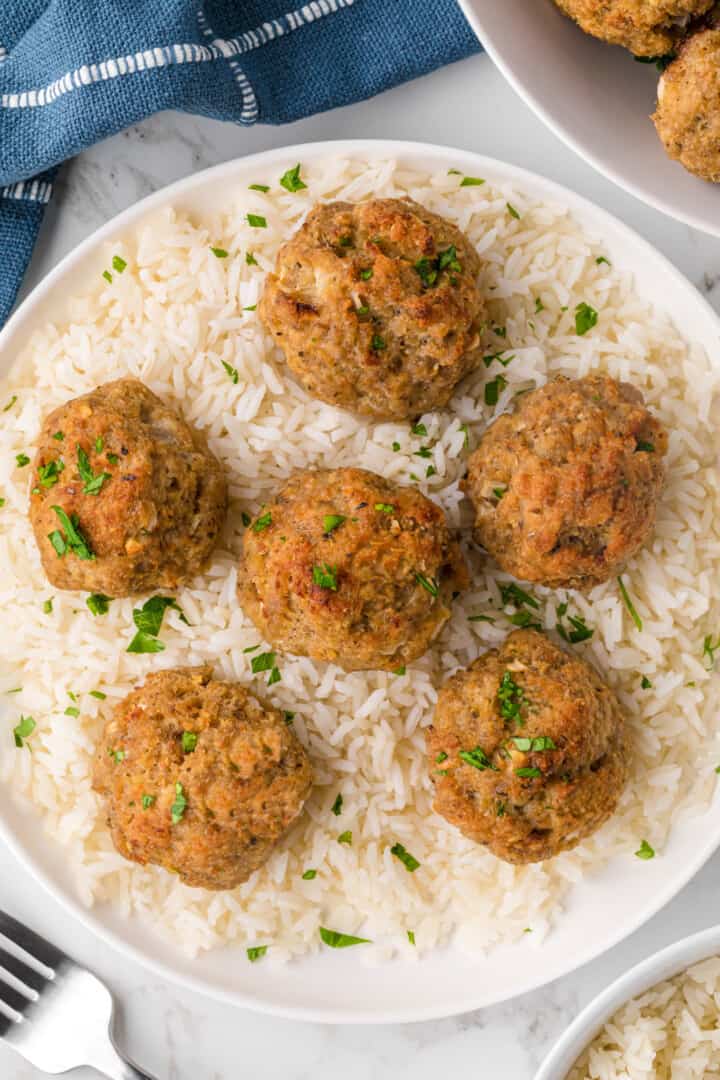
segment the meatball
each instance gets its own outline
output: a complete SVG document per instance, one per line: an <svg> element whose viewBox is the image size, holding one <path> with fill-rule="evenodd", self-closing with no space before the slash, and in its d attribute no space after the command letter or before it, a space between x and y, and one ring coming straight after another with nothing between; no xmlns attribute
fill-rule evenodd
<svg viewBox="0 0 720 1080"><path fill-rule="evenodd" d="M624 718L617 699L588 663L576 656L570 656L535 630L518 630L510 634L499 650L493 649L453 676L440 691L432 728L426 730L426 742L435 795L434 809L469 838L486 846L500 858L512 863L540 862L569 849L600 827L615 810L627 776Z"/></svg>
<svg viewBox="0 0 720 1080"><path fill-rule="evenodd" d="M467 570L458 545L450 534L442 510L414 489L394 486L371 472L349 468L326 471L306 471L295 474L246 531L238 584L239 603L270 643L288 652L337 663L347 670L381 669L394 670L423 654L449 617L452 594L468 585Z"/></svg>
<svg viewBox="0 0 720 1080"><path fill-rule="evenodd" d="M518 578L552 587L587 589L614 576L625 561L638 551L654 528L657 500L665 478L664 460L668 436L659 421L645 408L641 392L606 375L592 375L576 380L561 377L521 397L514 412L503 415L490 426L469 461L464 487L475 506L475 537L505 571Z"/></svg>
<svg viewBox="0 0 720 1080"><path fill-rule="evenodd" d="M288 364L307 391L322 400L373 417L399 419L414 417L447 403L460 379L479 365L483 302L476 280L481 264L472 244L456 226L411 200L377 199L357 204L340 202L316 206L298 232L280 249L275 273L268 276L258 314L284 353Z"/></svg>
<svg viewBox="0 0 720 1080"><path fill-rule="evenodd" d="M671 53L686 33L689 21L706 13L716 0L600 0L554 0L562 11L579 24L584 31L609 43L623 46L639 57L659 57Z"/></svg>
<svg viewBox="0 0 720 1080"><path fill-rule="evenodd" d="M209 558L225 518L227 497L223 468L208 448L203 434L192 428L137 379L125 378L106 384L55 409L44 421L34 464L30 517L45 572L51 584L60 589L81 589L121 597L158 588L171 588L201 572Z"/></svg>
<svg viewBox="0 0 720 1080"><path fill-rule="evenodd" d="M178 874L184 884L216 890L234 888L264 864L301 813L312 784L312 771L306 752L279 711L262 705L239 685L213 679L210 666L162 671L151 675L118 704L97 747L93 787L106 801L108 823L115 847L125 858L141 864L153 863Z"/></svg>
<svg viewBox="0 0 720 1080"><path fill-rule="evenodd" d="M658 103L653 119L659 136L669 156L678 161L690 172L705 180L720 183L720 28L710 28L697 33L683 46L677 59L672 62L661 77L658 89Z"/></svg>

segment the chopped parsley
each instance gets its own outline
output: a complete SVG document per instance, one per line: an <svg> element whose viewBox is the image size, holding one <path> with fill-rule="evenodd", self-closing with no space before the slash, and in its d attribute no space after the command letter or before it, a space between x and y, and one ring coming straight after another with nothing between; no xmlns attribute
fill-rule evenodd
<svg viewBox="0 0 720 1080"><path fill-rule="evenodd" d="M302 875L302 880L314 880L317 875L317 869L307 869Z"/></svg>
<svg viewBox="0 0 720 1080"><path fill-rule="evenodd" d="M338 843L350 846L352 845L352 831L348 830L341 833L338 837Z"/></svg>
<svg viewBox="0 0 720 1080"><path fill-rule="evenodd" d="M252 963L257 961L266 955L269 946L265 945L260 946L246 948L247 959Z"/></svg>
<svg viewBox="0 0 720 1080"><path fill-rule="evenodd" d="M415 456L419 456L424 459L430 458L432 455L431 448L424 446L418 450L414 452Z"/></svg>
<svg viewBox="0 0 720 1080"><path fill-rule="evenodd" d="M720 635L717 640L713 645L712 635L708 635L704 637L703 646L703 658L707 657L709 662L708 665L708 670L713 670L715 663L715 653L720 647Z"/></svg>
<svg viewBox="0 0 720 1080"><path fill-rule="evenodd" d="M514 583L510 583L499 585L503 605L513 604L518 607L525 605L538 610L541 604L530 594L526 592Z"/></svg>
<svg viewBox="0 0 720 1080"><path fill-rule="evenodd" d="M523 752L540 752L557 748L552 738L548 736L528 737L521 737L515 736L512 739L517 749Z"/></svg>
<svg viewBox="0 0 720 1080"><path fill-rule="evenodd" d="M253 674L258 674L266 671L270 671L274 666L275 662L275 652L266 652L252 658L251 663L251 669Z"/></svg>
<svg viewBox="0 0 720 1080"><path fill-rule="evenodd" d="M619 575L617 579L623 601L635 625L640 632L643 628L642 620L635 608L627 589Z"/></svg>
<svg viewBox="0 0 720 1080"><path fill-rule="evenodd" d="M211 246L210 249L212 253L216 258L220 259L224 259L228 257L228 251L224 249L219 247L215 247Z"/></svg>
<svg viewBox="0 0 720 1080"><path fill-rule="evenodd" d="M6 500L4 497L0 497L0 508L4 507L6 502Z"/></svg>
<svg viewBox="0 0 720 1080"><path fill-rule="evenodd" d="M675 59L677 54L673 53L662 56L653 56L649 57L641 56L634 56L633 58L636 62L644 64L654 64L659 72L664 72L671 62Z"/></svg>
<svg viewBox="0 0 720 1080"><path fill-rule="evenodd" d="M314 584L318 585L319 587L333 591L337 591L338 586L337 581L337 569L326 563L322 565L314 565L312 573Z"/></svg>
<svg viewBox="0 0 720 1080"><path fill-rule="evenodd" d="M568 607L567 603L562 603L556 609L557 620L556 629L559 635L566 641L572 644L576 644L589 639L593 637L594 629L588 627L585 622L584 618L579 616L568 616L568 621L572 629L566 629L562 622L567 612Z"/></svg>
<svg viewBox="0 0 720 1080"><path fill-rule="evenodd" d="M264 216L251 213L247 213L247 221L250 226L256 228L267 228L267 221Z"/></svg>
<svg viewBox="0 0 720 1080"><path fill-rule="evenodd" d="M415 938L415 934L413 930L408 930L407 933L408 940L411 945L415 946L416 943Z"/></svg>
<svg viewBox="0 0 720 1080"><path fill-rule="evenodd" d="M258 644L244 648L243 651L244 654L248 654L256 651L260 646L260 642Z"/></svg>
<svg viewBox="0 0 720 1080"><path fill-rule="evenodd" d="M417 423L412 426L411 430L412 434L422 437L427 436L427 430L426 426L422 423Z"/></svg>
<svg viewBox="0 0 720 1080"><path fill-rule="evenodd" d="M462 267L457 257L457 252L454 244L450 246L433 258L426 256L422 257L414 263L414 268L420 277L424 286L428 289L437 283L440 274L444 269L457 273L461 271Z"/></svg>
<svg viewBox="0 0 720 1080"><path fill-rule="evenodd" d="M46 614L51 614L53 610L53 597L43 602L43 612Z"/></svg>
<svg viewBox="0 0 720 1080"><path fill-rule="evenodd" d="M270 186L265 184L258 183L254 183L249 186L249 190L253 190L261 192L266 193L270 190Z"/></svg>
<svg viewBox="0 0 720 1080"><path fill-rule="evenodd" d="M395 509L395 508L392 504L384 503L374 503L374 509L379 512L387 514L393 514Z"/></svg>
<svg viewBox="0 0 720 1080"><path fill-rule="evenodd" d="M459 750L458 755L463 762L480 771L489 770L498 771L496 766L493 766L491 762L482 748L478 746L471 750Z"/></svg>
<svg viewBox="0 0 720 1080"><path fill-rule="evenodd" d="M541 313L544 309L544 305L540 297L535 297L535 309L536 313Z"/></svg>
<svg viewBox="0 0 720 1080"><path fill-rule="evenodd" d="M175 782L175 799L171 807L171 821L173 825L178 824L183 817L187 806L187 800L185 796L182 784L179 782Z"/></svg>
<svg viewBox="0 0 720 1080"><path fill-rule="evenodd" d="M124 750L117 750L111 747L112 748L108 748L108 754L114 761L117 764L121 763L125 758L126 754Z"/></svg>
<svg viewBox="0 0 720 1080"><path fill-rule="evenodd" d="M28 465L31 459L23 452L17 454L15 459L18 467L24 467Z"/></svg>
<svg viewBox="0 0 720 1080"><path fill-rule="evenodd" d="M373 276L373 268L368 268L360 271L359 276L361 280L366 281L370 280Z"/></svg>
<svg viewBox="0 0 720 1080"><path fill-rule="evenodd" d="M343 948L365 943L371 943L369 939L353 936L323 927L319 927L319 932L322 942L332 948Z"/></svg>
<svg viewBox="0 0 720 1080"><path fill-rule="evenodd" d="M251 251L247 251L245 259L247 265L258 265L257 261L254 255Z"/></svg>
<svg viewBox="0 0 720 1080"><path fill-rule="evenodd" d="M80 710L75 706L68 706L64 711L64 715L69 716L76 718L80 717Z"/></svg>
<svg viewBox="0 0 720 1080"><path fill-rule="evenodd" d="M478 614L476 615L468 616L468 621L473 622L487 622L492 624L495 621L493 617L483 614Z"/></svg>
<svg viewBox="0 0 720 1080"><path fill-rule="evenodd" d="M60 459L56 459L38 467L38 478L42 487L49 488L55 485L58 481L62 472L65 467L64 462Z"/></svg>
<svg viewBox="0 0 720 1080"><path fill-rule="evenodd" d="M111 598L103 594L97 593L92 593L86 599L86 604L93 616L105 615L108 611Z"/></svg>
<svg viewBox="0 0 720 1080"><path fill-rule="evenodd" d="M646 441L640 440L636 442L635 452L644 452L651 453L655 452L655 448L654 444Z"/></svg>
<svg viewBox="0 0 720 1080"><path fill-rule="evenodd" d="M391 849L391 854L400 860L410 873L414 872L420 866L420 862L408 852L403 845L399 843L395 843Z"/></svg>
<svg viewBox="0 0 720 1080"><path fill-rule="evenodd" d="M469 446L469 432L467 423L460 424L459 430L463 433L464 437L463 443L466 450Z"/></svg>
<svg viewBox="0 0 720 1080"><path fill-rule="evenodd" d="M102 274L102 276L108 283L112 283L113 279L112 276L108 270L104 270Z"/></svg>
<svg viewBox="0 0 720 1080"><path fill-rule="evenodd" d="M420 585L433 597L437 597L439 593L439 587L437 583L434 579L428 579L425 575L415 572L415 581Z"/></svg>
<svg viewBox="0 0 720 1080"><path fill-rule="evenodd" d="M245 311L252 312L256 310L257 306L255 303L254 305L250 305L243 307L242 311Z"/></svg>
<svg viewBox="0 0 720 1080"><path fill-rule="evenodd" d="M435 762L438 764L442 764L448 758L448 754L444 751L440 751L435 758Z"/></svg>
<svg viewBox="0 0 720 1080"><path fill-rule="evenodd" d="M487 369L489 368L493 362L497 361L502 367L507 367L511 361L515 358L515 354L511 354L510 356L506 357L503 356L503 350L483 356L483 362Z"/></svg>
<svg viewBox="0 0 720 1080"><path fill-rule="evenodd" d="M648 676L643 675L641 681L641 689L648 689L652 688L652 682L646 677Z"/></svg>
<svg viewBox="0 0 720 1080"><path fill-rule="evenodd" d="M92 690L88 693L93 697L99 700L105 700L107 696L104 692L97 690Z"/></svg>
<svg viewBox="0 0 720 1080"><path fill-rule="evenodd" d="M14 742L17 748L23 748L25 745L25 740L31 736L37 726L32 716L21 716L19 722L13 729Z"/></svg>
<svg viewBox="0 0 720 1080"><path fill-rule="evenodd" d="M14 394L3 408L2 411L5 412L9 411L18 399L17 395Z"/></svg>
<svg viewBox="0 0 720 1080"><path fill-rule="evenodd" d="M406 673L406 666L404 665L392 671L397 676L404 676Z"/></svg>
<svg viewBox="0 0 720 1080"><path fill-rule="evenodd" d="M296 714L292 711L288 710L283 710L283 716L285 721L288 725L292 724Z"/></svg>
<svg viewBox="0 0 720 1080"><path fill-rule="evenodd" d="M435 475L436 475L437 471L433 465L431 465L426 468L426 478L430 478Z"/></svg>
<svg viewBox="0 0 720 1080"><path fill-rule="evenodd" d="M237 369L226 361L222 360L221 362L224 369L234 385L237 385L239 380L239 374Z"/></svg>
<svg viewBox="0 0 720 1080"><path fill-rule="evenodd" d="M373 334L371 342L371 347L373 351L382 351L386 349L386 343L383 337L377 334Z"/></svg>
<svg viewBox="0 0 720 1080"><path fill-rule="evenodd" d="M49 538L55 550L59 557L63 557L68 549L82 560L91 560L95 558L87 540L80 529L78 516L72 513L69 517L59 505L50 507L56 514L65 533L64 537L60 530L56 530L49 534Z"/></svg>
<svg viewBox="0 0 720 1080"><path fill-rule="evenodd" d="M541 770L535 767L523 767L514 770L517 776L523 778L537 778L541 776Z"/></svg>
<svg viewBox="0 0 720 1080"><path fill-rule="evenodd" d="M656 855L654 848L643 838L639 849L635 853L636 857L645 860L651 860Z"/></svg>
<svg viewBox="0 0 720 1080"><path fill-rule="evenodd" d="M82 447L78 445L77 450L77 461L78 471L84 484L83 489L83 494L88 495L98 495L105 481L111 479L110 473L103 472L95 475L90 466L88 456Z"/></svg>
<svg viewBox="0 0 720 1080"><path fill-rule="evenodd" d="M323 518L323 522L322 526L323 530L323 534L328 535L330 534L347 520L346 516L342 515L325 515Z"/></svg>
<svg viewBox="0 0 720 1080"><path fill-rule="evenodd" d="M497 405L501 391L507 386L507 380L501 375L497 375L495 379L485 384L484 393L485 404L492 407Z"/></svg>
<svg viewBox="0 0 720 1080"><path fill-rule="evenodd" d="M498 487L492 489L492 492L499 502L501 500L508 489L507 487Z"/></svg>
<svg viewBox="0 0 720 1080"><path fill-rule="evenodd" d="M277 666L273 666L270 673L267 684L269 686L273 685L281 680L282 677L279 669Z"/></svg>
<svg viewBox="0 0 720 1080"><path fill-rule="evenodd" d="M123 273L127 266L127 262L119 255L114 255L112 259L112 266L114 270L118 273Z"/></svg>
<svg viewBox="0 0 720 1080"><path fill-rule="evenodd" d="M289 192L293 193L307 188L307 186L300 177L301 166L299 162L295 167L286 171L280 179L280 184Z"/></svg>
<svg viewBox="0 0 720 1080"><path fill-rule="evenodd" d="M343 796L339 793L336 798L331 808L332 813L336 816L340 816L342 812L343 800Z"/></svg>
<svg viewBox="0 0 720 1080"><path fill-rule="evenodd" d="M522 706L527 703L523 690L514 680L510 671L505 671L502 677L497 696L500 707L500 713L504 720L513 722L522 725L521 710Z"/></svg>
<svg viewBox="0 0 720 1080"><path fill-rule="evenodd" d="M519 220L521 216L515 207L507 201L506 206L508 211L512 217Z"/></svg>
<svg viewBox="0 0 720 1080"><path fill-rule="evenodd" d="M165 612L169 608L178 612L181 620L188 625L188 621L177 602L174 598L157 595L147 600L140 609L134 609L132 615L137 631L127 648L126 652L135 653L153 653L165 650L165 646L158 638Z"/></svg>
<svg viewBox="0 0 720 1080"><path fill-rule="evenodd" d="M470 176L464 176L459 185L461 187L479 186L484 184L486 181L482 178Z"/></svg>
<svg viewBox="0 0 720 1080"><path fill-rule="evenodd" d="M250 525L252 519L250 515L246 511L242 511L241 516L242 524L246 527Z"/></svg>
<svg viewBox="0 0 720 1080"><path fill-rule="evenodd" d="M147 794L143 794L141 802L143 810L147 810L154 804L156 800L156 796Z"/></svg>
<svg viewBox="0 0 720 1080"><path fill-rule="evenodd" d="M119 460L118 455L113 453L107 452L107 458L108 462L112 464L117 464Z"/></svg>
<svg viewBox="0 0 720 1080"><path fill-rule="evenodd" d="M597 265L607 264L609 266L611 265L610 261L604 256L600 256L595 259Z"/></svg>
<svg viewBox="0 0 720 1080"><path fill-rule="evenodd" d="M257 533L262 532L272 524L272 513L269 511L257 518L252 526L252 530Z"/></svg>
<svg viewBox="0 0 720 1080"><path fill-rule="evenodd" d="M598 323L598 312L592 307L585 302L580 302L575 309L575 328L578 335L583 336Z"/></svg>
<svg viewBox="0 0 720 1080"><path fill-rule="evenodd" d="M186 730L182 732L181 743L183 752L187 754L193 752L196 748L198 740L198 733Z"/></svg>

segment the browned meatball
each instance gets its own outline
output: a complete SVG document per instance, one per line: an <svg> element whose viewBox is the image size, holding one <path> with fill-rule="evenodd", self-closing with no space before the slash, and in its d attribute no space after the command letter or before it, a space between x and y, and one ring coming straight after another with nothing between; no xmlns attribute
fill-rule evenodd
<svg viewBox="0 0 720 1080"><path fill-rule="evenodd" d="M51 584L60 589L83 589L118 597L159 588L171 588L199 573L209 559L225 517L227 497L223 470L201 434L186 423L138 380L127 377L104 385L55 409L44 421L34 464L30 516L44 569Z"/></svg>
<svg viewBox="0 0 720 1080"><path fill-rule="evenodd" d="M348 468L329 471L297 472L246 531L237 592L241 605L268 641L281 650L337 663L347 670L379 669L394 670L423 654L449 617L452 594L467 586L467 570L458 545L450 534L442 511L415 489L394 486L369 471Z"/></svg>
<svg viewBox="0 0 720 1080"><path fill-rule="evenodd" d="M332 404L374 417L404 419L446 404L459 380L480 363L479 336L484 307L476 279L481 265L473 246L456 226L411 200L378 199L356 204L340 202L317 206L296 234L279 251L275 274L269 274L259 306L259 315L285 355L288 364L308 393Z"/></svg>
<svg viewBox="0 0 720 1080"><path fill-rule="evenodd" d="M266 861L301 813L312 784L312 770L305 750L278 710L263 706L239 685L213 679L210 666L155 672L117 705L97 748L93 788L106 799L108 823L116 849L127 859L143 864L154 863L178 874L185 884L211 889L230 889L244 881Z"/></svg>
<svg viewBox="0 0 720 1080"><path fill-rule="evenodd" d="M683 46L678 57L666 70L660 80L658 91L658 104L653 119L658 133L670 157L680 162L688 171L706 180L720 184L720 29L714 28L699 32Z"/></svg>
<svg viewBox="0 0 720 1080"><path fill-rule="evenodd" d="M584 31L609 43L624 46L637 56L648 57L659 57L670 53L683 38L690 20L703 14L711 8L715 0L555 0L561 10L579 24Z"/></svg>
<svg viewBox="0 0 720 1080"><path fill-rule="evenodd" d="M589 588L614 576L625 561L638 551L654 528L657 500L665 478L664 458L668 436L659 421L646 409L639 390L604 375L592 375L576 380L559 378L521 397L514 412L503 415L489 427L469 462L464 487L476 507L475 529L477 539L505 571L521 579L554 587Z"/></svg>
<svg viewBox="0 0 720 1080"><path fill-rule="evenodd" d="M435 788L435 810L473 841L487 845L496 856L512 863L539 862L571 848L598 828L614 813L627 776L624 718L616 698L590 665L576 656L570 656L535 630L518 630L510 634L499 650L491 650L451 678L440 691L433 726L426 731L427 752Z"/></svg>

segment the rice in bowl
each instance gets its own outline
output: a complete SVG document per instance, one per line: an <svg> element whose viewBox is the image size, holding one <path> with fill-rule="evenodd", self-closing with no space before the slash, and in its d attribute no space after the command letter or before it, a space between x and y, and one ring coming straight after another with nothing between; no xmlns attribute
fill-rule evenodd
<svg viewBox="0 0 720 1080"><path fill-rule="evenodd" d="M567 1080L692 1080L720 1073L720 958L712 957L691 967L677 976L659 983L618 1010L586 1049L568 1074Z"/></svg>
<svg viewBox="0 0 720 1080"><path fill-rule="evenodd" d="M453 937L469 953L522 937L528 928L537 942L560 916L571 886L618 854L632 860L644 841L660 855L673 821L706 810L714 790L720 754L704 639L720 629L717 441L713 413L719 377L701 348L688 344L663 313L635 293L631 277L608 266L600 240L585 235L563 206L546 204L510 185L460 185L462 176L412 171L400 162L329 158L302 168L306 189L285 193L273 177L256 177L272 190L229 192L226 206L193 220L178 212L161 211L109 249L62 319L39 330L12 369L1 404L18 397L0 417L0 494L6 501L2 509L0 601L5 622L1 690L12 691L0 741L0 777L41 816L49 833L66 847L82 902L111 901L190 953L227 943L270 943L272 957L284 958L318 948L320 924L374 939L373 956L430 948ZM499 587L510 583L469 541L470 512L458 489L466 459L487 424L519 392L555 374L581 375L597 368L634 383L670 431L669 478L653 539L622 576L643 625L636 628L614 581L585 596L533 589L532 617L552 631L560 602L595 631L588 641L572 646L596 664L630 713L633 741L632 778L615 817L590 841L546 864L512 868L470 843L431 811L432 791L424 763L423 729L431 720L439 684L503 638L512 625ZM407 195L460 225L478 247L492 319L484 339L488 363L462 383L447 409L419 418L419 423L370 423L310 398L294 382L260 326L254 307L279 245L318 199L359 199ZM251 670L252 657L270 650L237 606L235 565L243 536L242 513L252 514L296 468L351 466L375 470L394 482L415 483L445 509L452 527L462 531L474 579L430 653L402 674L354 672L278 653L279 682ZM125 652L133 633L132 610L145 599L112 601L106 615L92 615L82 594L52 594L42 574L26 515L27 477L15 455L31 455L43 416L59 403L123 374L134 374L201 428L228 471L232 507L222 541L207 572L175 595L190 625L169 609L161 633L166 650L152 657ZM312 756L317 782L305 816L283 848L243 886L214 896L182 885L170 873L126 863L113 849L89 776L93 749L109 709L152 669L204 663L293 714L294 728ZM21 714L35 717L31 753L16 747L11 733ZM599 312L598 325L580 336L574 319L579 303ZM421 863L413 874L391 852L399 842Z"/></svg>

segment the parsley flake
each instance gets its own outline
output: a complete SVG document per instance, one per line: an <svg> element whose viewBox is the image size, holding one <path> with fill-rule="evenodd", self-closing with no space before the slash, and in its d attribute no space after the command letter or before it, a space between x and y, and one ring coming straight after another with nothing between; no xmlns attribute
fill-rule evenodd
<svg viewBox="0 0 720 1080"><path fill-rule="evenodd" d="M267 228L267 221L264 216L251 213L247 213L247 222L251 227L258 228Z"/></svg>
<svg viewBox="0 0 720 1080"><path fill-rule="evenodd" d="M92 593L86 599L86 605L94 617L108 613L111 598L103 594L97 593Z"/></svg>
<svg viewBox="0 0 720 1080"><path fill-rule="evenodd" d="M337 581L337 570L326 563L322 565L315 565L312 570L313 582L321 588L333 591L337 591L338 586Z"/></svg>
<svg viewBox="0 0 720 1080"><path fill-rule="evenodd" d="M182 784L179 782L175 782L175 799L171 807L171 821L173 825L178 824L182 819L187 807L187 800L185 796Z"/></svg>
<svg viewBox="0 0 720 1080"><path fill-rule="evenodd" d="M369 939L353 936L323 927L319 927L319 932L322 942L332 948L343 948L365 943L371 943Z"/></svg>
<svg viewBox="0 0 720 1080"><path fill-rule="evenodd" d="M584 335L598 323L598 312L592 307L585 302L580 302L575 309L575 323L576 333L580 336Z"/></svg>
<svg viewBox="0 0 720 1080"><path fill-rule="evenodd" d="M643 838L639 849L635 853L636 857L645 860L651 860L656 855L654 848Z"/></svg>
<svg viewBox="0 0 720 1080"><path fill-rule="evenodd" d="M301 166L299 162L295 167L286 171L280 179L280 185L289 192L294 193L308 187L300 177Z"/></svg>
<svg viewBox="0 0 720 1080"><path fill-rule="evenodd" d="M347 520L346 516L342 515L325 515L323 518L322 528L323 534L328 535L330 534Z"/></svg>
<svg viewBox="0 0 720 1080"><path fill-rule="evenodd" d="M21 716L19 722L13 729L14 742L17 748L23 748L25 745L25 740L31 736L37 726L32 716Z"/></svg>
<svg viewBox="0 0 720 1080"><path fill-rule="evenodd" d="M392 855L399 859L411 874L421 865L419 861L407 851L403 845L398 842L393 845L390 850Z"/></svg>

